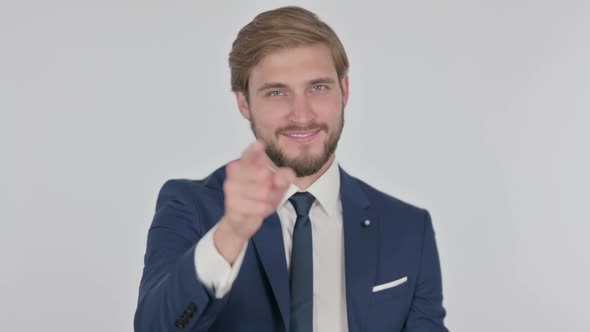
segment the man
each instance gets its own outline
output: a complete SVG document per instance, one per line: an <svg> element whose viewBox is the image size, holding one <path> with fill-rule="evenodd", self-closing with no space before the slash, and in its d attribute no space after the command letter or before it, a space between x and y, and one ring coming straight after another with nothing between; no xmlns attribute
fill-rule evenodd
<svg viewBox="0 0 590 332"><path fill-rule="evenodd" d="M241 157L200 181L168 180L159 193L155 216L149 232L135 324L138 331L342 331L445 331L440 267L433 229L428 212L397 200L348 175L336 162L335 150L343 128L344 110L349 94L348 61L343 47L333 30L310 12L299 7L285 7L260 14L240 31L230 53L231 83L241 115L247 119L257 140L247 148Z"/></svg>

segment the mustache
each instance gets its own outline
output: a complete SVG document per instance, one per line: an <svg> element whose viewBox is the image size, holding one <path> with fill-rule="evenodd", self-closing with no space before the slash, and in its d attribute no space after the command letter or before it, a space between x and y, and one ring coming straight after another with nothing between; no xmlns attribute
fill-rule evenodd
<svg viewBox="0 0 590 332"><path fill-rule="evenodd" d="M324 123L320 124L316 123L312 123L304 126L295 124L292 124L284 127L277 130L276 133L277 136L286 132L293 131L313 131L322 130L326 132L328 131L328 126Z"/></svg>

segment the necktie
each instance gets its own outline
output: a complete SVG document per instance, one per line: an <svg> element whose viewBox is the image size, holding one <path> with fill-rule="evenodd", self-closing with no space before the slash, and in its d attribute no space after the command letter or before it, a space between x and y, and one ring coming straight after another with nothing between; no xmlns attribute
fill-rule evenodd
<svg viewBox="0 0 590 332"><path fill-rule="evenodd" d="M301 192L293 195L289 200L296 212L297 217L293 232L292 239L291 265L290 272L291 311L290 332L311 332L313 329L313 266L312 243L312 234L311 223L309 217L309 211L315 199L314 196L306 192Z"/></svg>

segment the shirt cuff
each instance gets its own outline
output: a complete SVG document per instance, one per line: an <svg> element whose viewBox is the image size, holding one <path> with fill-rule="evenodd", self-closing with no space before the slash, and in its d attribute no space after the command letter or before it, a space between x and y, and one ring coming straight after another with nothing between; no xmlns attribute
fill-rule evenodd
<svg viewBox="0 0 590 332"><path fill-rule="evenodd" d="M241 251L233 265L230 265L228 261L221 255L215 246L213 236L218 225L216 225L206 233L197 244L194 257L196 273L199 280L208 290L214 293L216 298L220 299L228 293L237 276L243 261L248 242L245 243Z"/></svg>

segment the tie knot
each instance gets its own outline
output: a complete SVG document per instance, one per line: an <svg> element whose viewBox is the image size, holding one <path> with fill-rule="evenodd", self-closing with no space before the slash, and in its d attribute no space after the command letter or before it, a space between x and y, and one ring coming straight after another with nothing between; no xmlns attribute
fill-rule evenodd
<svg viewBox="0 0 590 332"><path fill-rule="evenodd" d="M289 201L293 206L295 210L298 217L308 217L310 209L312 205L316 198L311 194L307 192L299 192L289 197Z"/></svg>

